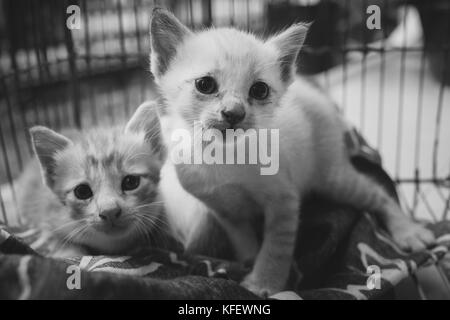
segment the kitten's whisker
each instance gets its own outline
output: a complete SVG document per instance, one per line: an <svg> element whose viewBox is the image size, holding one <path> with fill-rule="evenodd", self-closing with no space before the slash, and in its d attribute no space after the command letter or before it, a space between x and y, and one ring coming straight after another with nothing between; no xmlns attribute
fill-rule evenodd
<svg viewBox="0 0 450 320"><path fill-rule="evenodd" d="M86 226L80 226L80 227L71 232L66 238L66 243L74 239L79 233L80 232L86 228L88 227Z"/></svg>
<svg viewBox="0 0 450 320"><path fill-rule="evenodd" d="M167 227L170 226L168 222L160 216L159 216L155 214L151 215L147 215L140 213L142 214L135 215L138 217L144 220L149 221L153 223L158 223L162 224Z"/></svg>
<svg viewBox="0 0 450 320"><path fill-rule="evenodd" d="M57 251L61 250L63 248L70 242L78 235L81 233L84 233L89 227L89 225L83 225L75 229L63 238L61 244L56 250Z"/></svg>
<svg viewBox="0 0 450 320"><path fill-rule="evenodd" d="M164 202L162 201L158 201L154 202L142 205L136 206L132 209L134 210L142 208L149 207L156 205L164 205Z"/></svg>
<svg viewBox="0 0 450 320"><path fill-rule="evenodd" d="M164 243L158 243L158 246L162 247L166 247L169 242L168 229L169 226L165 220L158 216L154 216L152 220L144 219L141 222L149 228L151 232L151 235L155 235L157 237L159 236L158 240L160 240Z"/></svg>
<svg viewBox="0 0 450 320"><path fill-rule="evenodd" d="M62 229L68 227L72 225L75 225L86 221L87 219L88 218L84 218L79 220L74 221L70 221L52 229L49 231L53 233Z"/></svg>
<svg viewBox="0 0 450 320"><path fill-rule="evenodd" d="M144 240L149 243L151 242L150 235L149 231L148 233L147 230L147 226L142 222L143 221L138 219L138 220L135 221L137 222L136 224L138 227L139 232Z"/></svg>

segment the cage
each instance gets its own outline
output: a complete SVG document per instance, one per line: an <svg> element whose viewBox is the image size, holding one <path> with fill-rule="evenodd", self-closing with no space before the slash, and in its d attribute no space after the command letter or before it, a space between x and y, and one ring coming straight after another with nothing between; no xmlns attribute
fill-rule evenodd
<svg viewBox="0 0 450 320"><path fill-rule="evenodd" d="M0 220L9 225L21 224L20 216L17 212L17 191L14 182L31 156L31 150L28 128L37 124L46 125L57 130L68 127L84 128L100 124L112 124L125 121L140 102L157 97L148 67L149 40L148 20L153 6L166 6L193 29L213 26L235 26L264 36L298 21L314 21L298 63L300 72L317 80L331 95L346 117L355 124L372 145L380 151L386 169L397 183L401 201L407 212L417 218L436 221L448 218L450 210L450 104L450 55L450 5L447 1L335 0L262 1L258 0L199 0L177 1L121 0L66 1L54 0L0 0Z"/></svg>

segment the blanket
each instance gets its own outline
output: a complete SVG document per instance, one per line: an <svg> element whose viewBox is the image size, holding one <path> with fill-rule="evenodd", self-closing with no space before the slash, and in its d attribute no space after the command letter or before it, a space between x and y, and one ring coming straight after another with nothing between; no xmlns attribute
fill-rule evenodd
<svg viewBox="0 0 450 320"><path fill-rule="evenodd" d="M261 299L238 284L250 270L251 266L227 260L187 253L179 249L168 250L156 247L144 248L127 256L105 256L101 255L75 256L68 259L56 259L47 256L51 236L43 230L24 227L17 229L0 226L0 299ZM374 216L367 212L361 212L316 196L309 198L304 207L291 275L286 290L269 298L276 299L380 299L393 298L399 285L408 279L415 279L414 286L420 286L416 276L420 270L439 265L444 281L450 276L450 259L447 253L450 242L450 222L442 222L428 226L435 232L439 245L426 251L412 254L402 251L393 241ZM382 170L380 157L355 130L350 130L345 134L350 157L355 167L371 177L386 188L392 196L396 197L395 186L386 173Z"/></svg>

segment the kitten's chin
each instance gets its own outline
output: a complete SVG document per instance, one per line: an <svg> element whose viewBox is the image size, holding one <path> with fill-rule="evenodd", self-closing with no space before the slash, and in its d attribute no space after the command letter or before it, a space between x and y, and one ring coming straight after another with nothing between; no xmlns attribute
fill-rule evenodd
<svg viewBox="0 0 450 320"><path fill-rule="evenodd" d="M132 224L125 226L118 226L110 227L98 225L89 227L88 231L81 237L73 240L78 244L85 246L102 254L117 254L124 253L128 250L131 250L138 240L136 236Z"/></svg>
<svg viewBox="0 0 450 320"><path fill-rule="evenodd" d="M98 232L110 236L114 236L122 234L125 231L130 228L130 224L126 225L123 224L119 225L120 224L114 225L108 225L101 223L97 224L95 224L91 227L94 229Z"/></svg>

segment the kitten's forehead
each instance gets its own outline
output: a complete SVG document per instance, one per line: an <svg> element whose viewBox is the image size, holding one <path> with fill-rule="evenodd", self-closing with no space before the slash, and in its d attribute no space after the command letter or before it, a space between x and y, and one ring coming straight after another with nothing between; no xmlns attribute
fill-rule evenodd
<svg viewBox="0 0 450 320"><path fill-rule="evenodd" d="M99 130L92 131L80 145L85 149L86 161L96 164L100 164L103 168L114 168L120 170L126 170L131 166L141 163L145 165L149 163L153 157L149 143L145 141L144 134L126 133L121 130L110 130L106 129L105 131Z"/></svg>
<svg viewBox="0 0 450 320"><path fill-rule="evenodd" d="M99 178L103 179L108 178L121 177L126 174L151 174L158 169L157 161L153 155L149 143L146 142L143 134L124 133L123 130L103 129L97 129L89 131L75 139L73 147L62 153L58 163L58 172L61 178L74 182Z"/></svg>
<svg viewBox="0 0 450 320"><path fill-rule="evenodd" d="M254 35L234 29L221 28L217 29L212 29L192 35L183 45L180 49L175 62L174 69L176 69L188 62L192 73L205 73L217 71L225 71L229 73L238 72L245 74L262 72L270 66L277 59L276 52L269 47L265 46L263 41L257 39Z"/></svg>
<svg viewBox="0 0 450 320"><path fill-rule="evenodd" d="M85 151L86 155L86 160L93 162L102 162L106 166L110 166L114 162L122 162L122 159L127 150L124 148L123 139L117 132L112 130L108 133L101 130L95 130L90 132L84 139L80 141L80 145L82 146Z"/></svg>

